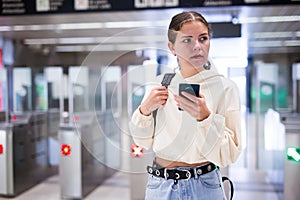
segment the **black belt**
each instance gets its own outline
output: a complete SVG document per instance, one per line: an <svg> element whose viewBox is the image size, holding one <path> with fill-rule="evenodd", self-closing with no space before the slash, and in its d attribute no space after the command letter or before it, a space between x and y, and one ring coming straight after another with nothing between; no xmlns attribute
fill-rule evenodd
<svg viewBox="0 0 300 200"><path fill-rule="evenodd" d="M157 168L149 166L147 166L147 171L148 173L158 177L161 177L167 179L180 180L184 179L185 180L208 173L212 171L218 167L212 163L209 163L198 167L186 169L179 169Z"/></svg>

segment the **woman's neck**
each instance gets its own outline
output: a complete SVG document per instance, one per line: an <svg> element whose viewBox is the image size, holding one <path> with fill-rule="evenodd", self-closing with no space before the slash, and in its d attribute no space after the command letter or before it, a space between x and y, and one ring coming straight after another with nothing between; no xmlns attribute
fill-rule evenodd
<svg viewBox="0 0 300 200"><path fill-rule="evenodd" d="M185 78L193 76L204 70L203 67L199 67L197 68L190 65L188 66L180 66L180 72L183 78Z"/></svg>

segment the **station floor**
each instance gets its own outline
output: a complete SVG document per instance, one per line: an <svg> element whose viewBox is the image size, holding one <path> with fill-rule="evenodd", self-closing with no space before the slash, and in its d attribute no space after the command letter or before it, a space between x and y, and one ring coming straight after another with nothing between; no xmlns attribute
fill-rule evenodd
<svg viewBox="0 0 300 200"><path fill-rule="evenodd" d="M267 184L265 173L258 171L251 171L244 169L233 168L234 170L229 170L230 177L233 181L235 187L234 200L283 200L283 191L277 188L272 184ZM107 180L88 195L83 199L88 200L131 200L130 187L130 174L121 172L116 172L112 177ZM58 174L47 179L43 182L37 185L31 189L21 194L14 198L9 198L11 200L57 200L61 199L60 195L59 180ZM0 200L9 200L6 198L0 197Z"/></svg>

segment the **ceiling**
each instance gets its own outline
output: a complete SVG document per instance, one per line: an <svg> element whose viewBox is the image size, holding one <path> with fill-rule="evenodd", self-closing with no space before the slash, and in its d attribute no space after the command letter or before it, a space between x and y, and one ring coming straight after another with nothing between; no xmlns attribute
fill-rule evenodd
<svg viewBox="0 0 300 200"><path fill-rule="evenodd" d="M240 23L242 26L242 39L246 43L248 54L300 52L300 5L294 5L290 6L264 6L206 7L190 9L162 9L135 11L86 13L25 16L0 16L0 37L9 38L22 41L25 45L29 45L35 48L55 47L57 51L63 52L82 51L89 51L97 46L99 51L116 51L142 47L146 45L154 45L159 48L166 45L166 30L171 17L175 14L183 10L195 10L201 12L206 18L208 22L229 22Z"/></svg>

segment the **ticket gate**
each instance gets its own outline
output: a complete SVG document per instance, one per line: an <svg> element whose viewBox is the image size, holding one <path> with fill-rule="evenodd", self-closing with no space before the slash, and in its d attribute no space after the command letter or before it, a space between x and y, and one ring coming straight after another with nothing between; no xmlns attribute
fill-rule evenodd
<svg viewBox="0 0 300 200"><path fill-rule="evenodd" d="M281 120L285 127L285 148L286 152L284 164L284 200L296 200L300 199L300 192L299 188L300 181L299 176L300 178L300 113L281 113Z"/></svg>
<svg viewBox="0 0 300 200"><path fill-rule="evenodd" d="M59 158L59 146L58 133L60 121L60 114L58 109L49 109L47 112L47 124L48 138L49 158L48 156L49 164L54 168L58 168L56 169L58 172Z"/></svg>
<svg viewBox="0 0 300 200"><path fill-rule="evenodd" d="M0 195L7 196L15 196L24 191L39 183L48 177L58 172L48 165L47 117L46 112L35 112L33 113L24 113L20 114L16 113L12 115L11 123L2 123L0 129L0 144L2 144L0 158L0 172L1 176L0 183Z"/></svg>
<svg viewBox="0 0 300 200"><path fill-rule="evenodd" d="M81 113L76 115L74 119L76 123L72 124L65 124L60 126L59 131L59 139L61 147L61 152L59 166L59 174L61 193L62 199L79 199L83 198L98 186L108 177L107 172L110 170L102 162L105 158L103 133L100 133L97 128L102 122L97 120L91 113Z"/></svg>
<svg viewBox="0 0 300 200"><path fill-rule="evenodd" d="M0 183L0 195L10 196L14 195L14 190L13 169L13 147L13 141L12 126L8 124L2 123L0 125L0 178L1 176Z"/></svg>

